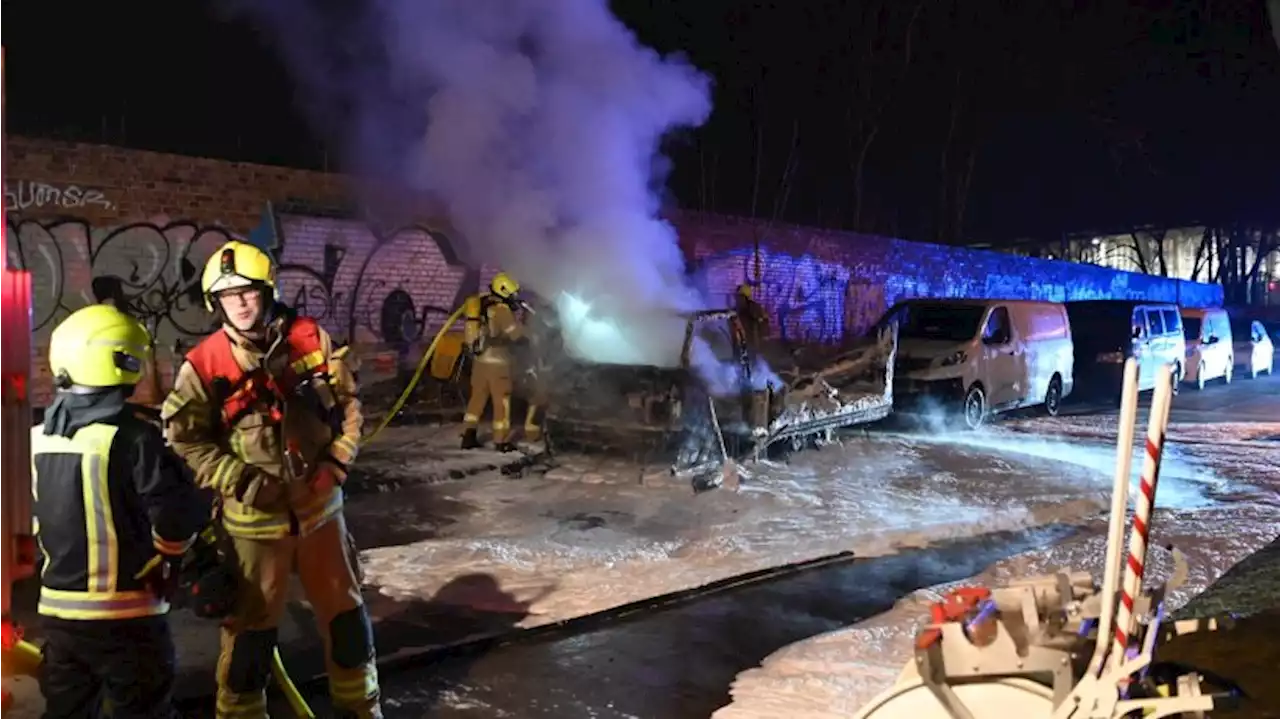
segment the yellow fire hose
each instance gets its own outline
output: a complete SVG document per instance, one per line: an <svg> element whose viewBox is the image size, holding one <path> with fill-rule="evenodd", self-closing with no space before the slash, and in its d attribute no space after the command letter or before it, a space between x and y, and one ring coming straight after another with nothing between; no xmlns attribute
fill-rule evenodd
<svg viewBox="0 0 1280 719"><path fill-rule="evenodd" d="M432 357L440 341L446 333L461 316L465 307L459 307L444 323L422 356L410 381L402 392L397 401L387 413L381 422L374 431L364 436L361 442L362 446L367 444L382 431L386 428L395 416L401 410L429 365Z"/></svg>

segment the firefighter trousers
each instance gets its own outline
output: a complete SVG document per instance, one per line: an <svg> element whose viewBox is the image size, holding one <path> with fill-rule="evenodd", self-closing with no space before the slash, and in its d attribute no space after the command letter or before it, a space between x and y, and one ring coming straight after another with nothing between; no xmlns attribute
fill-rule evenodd
<svg viewBox="0 0 1280 719"><path fill-rule="evenodd" d="M548 393L540 386L535 386L529 394L528 403L525 419L523 437L530 442L537 442L542 439L543 431L543 424L549 400Z"/></svg>
<svg viewBox="0 0 1280 719"><path fill-rule="evenodd" d="M331 700L340 717L382 718L372 628L351 560L344 518L340 513L306 536L259 540L231 537L242 579L234 614L222 627L217 676L218 685L216 715L219 719L246 718L261 719L267 716L265 689L268 683L279 624L286 607L292 574L296 571L323 642Z"/></svg>
<svg viewBox="0 0 1280 719"><path fill-rule="evenodd" d="M39 669L39 684L46 703L44 719L96 718L104 702L109 706L113 719L170 719L177 716L171 706L176 666L175 652L167 615L129 619L84 621L42 617L41 622L46 639L43 649L44 658Z"/></svg>
<svg viewBox="0 0 1280 719"><path fill-rule="evenodd" d="M489 402L493 401L493 442L498 443L506 442L510 428L510 407L513 384L509 363L487 362L482 358L473 363L471 378L471 393L464 416L464 428L473 429L478 427L480 418Z"/></svg>

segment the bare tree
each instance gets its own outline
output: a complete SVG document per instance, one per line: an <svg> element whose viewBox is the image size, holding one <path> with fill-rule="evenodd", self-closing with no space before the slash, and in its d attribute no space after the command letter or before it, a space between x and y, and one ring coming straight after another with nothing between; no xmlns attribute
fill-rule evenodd
<svg viewBox="0 0 1280 719"><path fill-rule="evenodd" d="M1280 231L1244 226L1233 226L1215 229L1213 246L1218 258L1218 264L1212 280L1223 285L1225 301L1229 304L1248 304L1255 301L1261 296L1263 282L1261 271L1268 258L1280 251Z"/></svg>
<svg viewBox="0 0 1280 719"><path fill-rule="evenodd" d="M904 26L901 55L894 59L896 34L885 30L892 24L893 11L903 5L895 2L863 2L864 15L845 48L846 52L857 57L859 73L854 82L849 104L845 109L849 158L852 171L852 228L863 229L866 164L872 145L880 132L884 114L896 95L896 91L905 79L913 59L913 38L916 25L924 7L924 0L918 0L913 7Z"/></svg>
<svg viewBox="0 0 1280 719"><path fill-rule="evenodd" d="M951 244L963 234L963 224L967 201L978 149L975 134L972 130L964 133L963 139L956 137L960 132L961 117L968 118L965 124L971 124L971 111L967 111L965 99L972 96L972 73L966 73L962 67L957 66L948 123L941 152L939 180L939 199L936 232L937 241L942 244Z"/></svg>

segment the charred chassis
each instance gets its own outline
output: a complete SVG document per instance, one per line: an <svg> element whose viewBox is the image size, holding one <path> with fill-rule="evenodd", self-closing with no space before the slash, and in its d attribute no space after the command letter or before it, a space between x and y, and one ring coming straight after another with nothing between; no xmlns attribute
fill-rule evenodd
<svg viewBox="0 0 1280 719"><path fill-rule="evenodd" d="M724 461L718 431L730 460L764 455L779 446L794 450L831 441L838 430L883 419L892 411L893 363L897 340L896 325L884 325L852 347L811 359L776 346L761 347L759 359L749 353L736 326L736 310L704 310L687 316L680 366L667 368L641 365L604 365L563 358L548 369L553 401L547 418L551 437L557 446L626 456L646 461L670 460L672 473L697 475L712 472ZM757 429L749 424L753 395L768 394L768 425Z"/></svg>

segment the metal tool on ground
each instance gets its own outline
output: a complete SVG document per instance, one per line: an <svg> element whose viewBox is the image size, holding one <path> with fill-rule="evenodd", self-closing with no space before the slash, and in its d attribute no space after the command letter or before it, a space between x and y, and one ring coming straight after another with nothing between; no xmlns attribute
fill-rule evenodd
<svg viewBox="0 0 1280 719"><path fill-rule="evenodd" d="M1180 553L1174 552L1175 572L1163 587L1144 593L1142 583L1164 439L1173 391L1173 365L1163 367L1151 402L1144 465L1125 562L1124 526L1137 405L1137 365L1132 358L1125 365L1113 500L1102 586L1088 572L1074 571L1023 578L999 588L964 587L951 592L933 607L932 622L919 634L913 656L894 684L855 715L859 719L1117 719L1121 717L1205 717L1205 713L1240 699L1238 692L1205 693L1203 676L1193 671L1152 663L1157 639L1227 625L1222 621L1183 620L1161 630L1162 604L1167 591L1185 582L1188 566Z"/></svg>
<svg viewBox="0 0 1280 719"><path fill-rule="evenodd" d="M722 429L719 422L715 407L715 399L709 397L708 402L713 431L718 442L722 457L722 464L720 478L720 486L735 490L739 487L739 476L736 462L730 456L727 451Z"/></svg>

